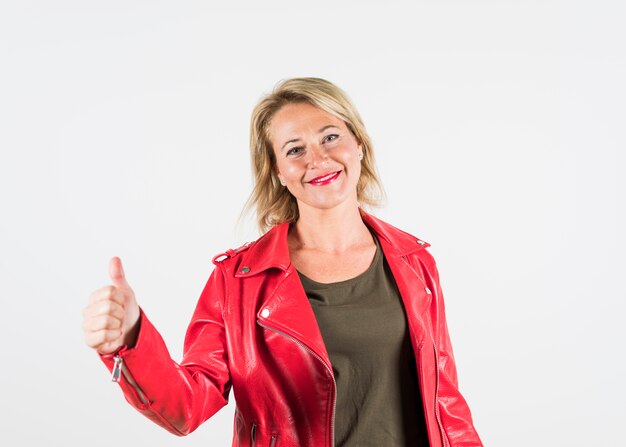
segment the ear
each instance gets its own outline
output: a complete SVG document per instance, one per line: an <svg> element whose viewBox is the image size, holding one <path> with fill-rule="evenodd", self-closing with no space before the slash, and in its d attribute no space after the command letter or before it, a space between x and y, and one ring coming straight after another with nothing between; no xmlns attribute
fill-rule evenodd
<svg viewBox="0 0 626 447"><path fill-rule="evenodd" d="M277 178L281 178L280 172L276 163L272 163L271 171L273 175L277 176Z"/></svg>
<svg viewBox="0 0 626 447"><path fill-rule="evenodd" d="M277 171L276 174L279 180L279 181L283 186L287 184L286 183L284 179L281 174Z"/></svg>

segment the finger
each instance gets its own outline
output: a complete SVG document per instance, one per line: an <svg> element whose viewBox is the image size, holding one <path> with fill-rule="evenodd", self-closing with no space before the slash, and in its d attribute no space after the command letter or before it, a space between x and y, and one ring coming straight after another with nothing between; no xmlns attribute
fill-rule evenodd
<svg viewBox="0 0 626 447"><path fill-rule="evenodd" d="M102 301L113 301L123 306L124 302L124 296L121 290L119 290L116 286L112 285L108 285L94 291L90 296L89 303L92 304Z"/></svg>
<svg viewBox="0 0 626 447"><path fill-rule="evenodd" d="M103 330L113 330L117 329L120 330L122 325L122 320L112 317L108 315L103 315L101 316L93 317L85 319L83 323L83 330L86 332L95 332Z"/></svg>
<svg viewBox="0 0 626 447"><path fill-rule="evenodd" d="M120 257L114 256L116 257L112 257L109 263L109 273L112 283L116 286L122 288L131 288L127 281L125 275L121 261Z"/></svg>
<svg viewBox="0 0 626 447"><path fill-rule="evenodd" d="M113 330L103 330L95 332L89 332L85 333L85 341L88 346L94 349L100 349L104 344L113 342L121 338L119 329L115 329Z"/></svg>
<svg viewBox="0 0 626 447"><path fill-rule="evenodd" d="M86 318L94 317L104 315L109 315L118 319L123 320L125 313L124 307L118 303L114 301L110 300L102 300L89 305L83 311L83 316L86 320Z"/></svg>

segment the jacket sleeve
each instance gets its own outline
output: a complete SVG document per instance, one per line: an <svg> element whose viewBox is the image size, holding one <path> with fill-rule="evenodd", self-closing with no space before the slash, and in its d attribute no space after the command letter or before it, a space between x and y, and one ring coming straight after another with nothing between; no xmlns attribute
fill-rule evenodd
<svg viewBox="0 0 626 447"><path fill-rule="evenodd" d="M434 259L431 254L424 250L426 254L427 280L430 284L434 302L434 311L431 315L433 326L433 333L437 350L439 382L437 395L441 422L451 447L482 447L483 445L473 424L471 412L467 403L459 390L457 372L453 351L445 314L445 305L437 267Z"/></svg>
<svg viewBox="0 0 626 447"><path fill-rule="evenodd" d="M224 322L222 312L225 291L224 276L219 264L211 274L200 296L185 337L183 359L180 364L173 360L160 334L141 308L138 339L133 348L121 347L117 352L99 356L111 372L115 368L115 356L121 358L121 374L118 382L127 401L142 414L169 431L179 436L187 435L227 404L231 385Z"/></svg>

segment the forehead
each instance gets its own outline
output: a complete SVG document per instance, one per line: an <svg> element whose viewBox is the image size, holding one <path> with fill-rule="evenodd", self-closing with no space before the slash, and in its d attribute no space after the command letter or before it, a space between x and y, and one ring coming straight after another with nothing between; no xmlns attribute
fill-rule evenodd
<svg viewBox="0 0 626 447"><path fill-rule="evenodd" d="M280 147L283 143L292 139L300 138L307 133L318 133L321 128L327 125L334 125L340 128L345 128L345 123L340 119L322 109L305 102L306 103L293 103L285 105L274 114L269 126L269 135L272 145Z"/></svg>

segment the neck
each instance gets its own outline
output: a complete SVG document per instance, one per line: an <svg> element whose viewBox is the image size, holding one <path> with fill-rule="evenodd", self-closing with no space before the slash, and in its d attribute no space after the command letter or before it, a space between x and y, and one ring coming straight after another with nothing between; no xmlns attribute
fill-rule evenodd
<svg viewBox="0 0 626 447"><path fill-rule="evenodd" d="M289 235L289 242L290 248L315 250L327 253L341 253L356 245L374 243L371 234L362 220L357 203L353 205L344 206L326 210L322 210L303 206L299 207L300 217L290 230Z"/></svg>

